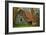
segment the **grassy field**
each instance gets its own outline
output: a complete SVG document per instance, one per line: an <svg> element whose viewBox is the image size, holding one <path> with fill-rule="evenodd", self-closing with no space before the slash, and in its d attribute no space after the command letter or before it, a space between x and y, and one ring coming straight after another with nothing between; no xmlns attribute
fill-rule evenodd
<svg viewBox="0 0 46 35"><path fill-rule="evenodd" d="M33 25L31 24L15 24L14 27L31 27Z"/></svg>

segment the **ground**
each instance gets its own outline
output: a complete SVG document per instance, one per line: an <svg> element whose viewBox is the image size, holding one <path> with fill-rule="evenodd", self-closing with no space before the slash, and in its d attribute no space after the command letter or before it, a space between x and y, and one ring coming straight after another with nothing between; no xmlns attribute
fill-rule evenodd
<svg viewBox="0 0 46 35"><path fill-rule="evenodd" d="M26 24L22 23L24 24L15 24L14 27L31 27L33 25L31 24Z"/></svg>

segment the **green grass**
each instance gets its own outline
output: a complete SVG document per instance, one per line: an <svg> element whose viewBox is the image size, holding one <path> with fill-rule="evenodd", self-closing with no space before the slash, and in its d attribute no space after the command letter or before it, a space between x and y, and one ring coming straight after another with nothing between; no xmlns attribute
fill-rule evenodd
<svg viewBox="0 0 46 35"><path fill-rule="evenodd" d="M15 24L14 27L31 27L33 25L31 24Z"/></svg>

